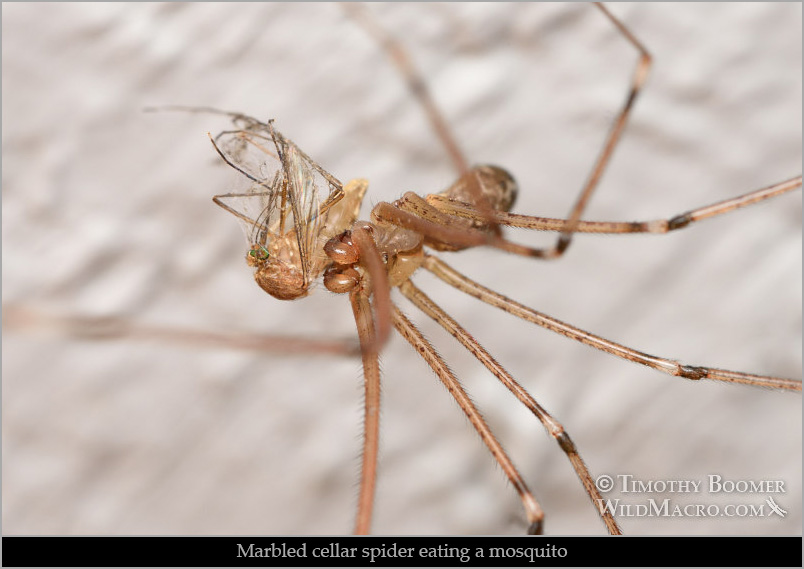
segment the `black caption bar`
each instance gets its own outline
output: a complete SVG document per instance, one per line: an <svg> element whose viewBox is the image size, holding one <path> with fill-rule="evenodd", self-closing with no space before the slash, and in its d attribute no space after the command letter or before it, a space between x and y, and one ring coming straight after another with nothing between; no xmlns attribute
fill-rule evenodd
<svg viewBox="0 0 804 569"><path fill-rule="evenodd" d="M43 566L58 567L83 566L108 567L193 566L208 567L227 566L394 566L603 566L779 566L802 567L802 537L771 538L763 537L644 537L622 538L590 537L354 537L350 536L280 537L20 537L2 538L3 567Z"/></svg>

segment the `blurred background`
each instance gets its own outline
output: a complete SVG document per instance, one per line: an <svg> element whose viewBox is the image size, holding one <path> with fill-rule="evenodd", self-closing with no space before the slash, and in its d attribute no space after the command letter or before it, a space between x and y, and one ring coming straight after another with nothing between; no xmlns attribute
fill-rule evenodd
<svg viewBox="0 0 804 569"><path fill-rule="evenodd" d="M444 189L456 175L415 100L381 48L335 4L53 4L5 3L3 9L3 530L5 534L334 534L351 532L356 502L362 417L362 379L359 359L331 356L292 356L162 341L86 337L57 328L58 318L115 316L138 324L220 332L349 338L356 336L347 299L320 289L306 299L282 303L262 293L243 260L246 244L237 220L212 204L211 196L238 188L237 175L219 162L206 135L229 127L225 118L206 114L143 113L143 107L175 104L209 106L276 120L281 131L342 181L363 176L372 182L363 211L410 190L423 194ZM687 363L801 378L801 193L797 192L666 236L578 236L564 258L549 264L483 249L441 257L483 284L555 317L640 350ZM793 177L801 172L801 4L648 4L610 5L656 59L649 81L586 218L631 221L666 217ZM413 280L468 329L566 427L594 475L630 475L639 480L784 480L786 492L773 498L788 514L782 517L622 517L621 526L630 534L801 534L801 400L798 394L682 380L613 358L495 311L422 275ZM562 218L569 209L626 94L637 54L598 11L585 4L368 4L367 9L408 48L470 161L500 164L512 172L521 186L515 212ZM445 389L404 341L394 336L382 356L384 380L380 474L373 531L382 534L523 534L526 524L519 499ZM546 533L599 534L606 531L564 455L533 417L451 338L398 298L464 382L546 512ZM674 504L765 504L765 494L611 494L632 505L670 498ZM518 242L548 244L547 235L516 232Z"/></svg>

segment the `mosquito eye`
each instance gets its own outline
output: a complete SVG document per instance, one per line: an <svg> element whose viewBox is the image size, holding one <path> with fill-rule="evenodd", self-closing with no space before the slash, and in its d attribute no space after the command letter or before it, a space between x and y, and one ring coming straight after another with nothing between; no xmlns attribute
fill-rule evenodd
<svg viewBox="0 0 804 569"><path fill-rule="evenodd" d="M248 252L248 256L256 260L265 260L269 258L269 253L265 247L260 246L259 248L252 249Z"/></svg>

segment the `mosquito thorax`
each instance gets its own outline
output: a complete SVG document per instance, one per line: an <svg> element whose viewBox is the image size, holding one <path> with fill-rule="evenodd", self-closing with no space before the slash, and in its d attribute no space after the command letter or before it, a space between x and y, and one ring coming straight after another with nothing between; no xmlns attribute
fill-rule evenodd
<svg viewBox="0 0 804 569"><path fill-rule="evenodd" d="M267 293L280 300L291 300L306 296L309 291L309 281L297 264L290 263L272 254L265 246L258 244L253 244L245 256L248 265L256 269L254 276L256 282Z"/></svg>

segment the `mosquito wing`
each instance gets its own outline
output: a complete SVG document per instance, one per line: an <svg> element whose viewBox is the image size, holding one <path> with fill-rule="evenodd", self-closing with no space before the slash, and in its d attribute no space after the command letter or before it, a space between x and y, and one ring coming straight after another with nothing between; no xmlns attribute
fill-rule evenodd
<svg viewBox="0 0 804 569"><path fill-rule="evenodd" d="M291 141L282 136L273 126L244 116L237 116L234 121L238 129L220 133L213 141L219 153L228 164L245 176L249 184L247 192L217 196L216 202L246 224L250 247L247 258L250 265L257 267L257 282L269 293L280 298L297 298L306 294L310 284L324 270L323 244L331 235L322 235L330 209L344 197L342 183L313 161ZM289 289L284 283L279 294L270 281L277 280L294 283Z"/></svg>

